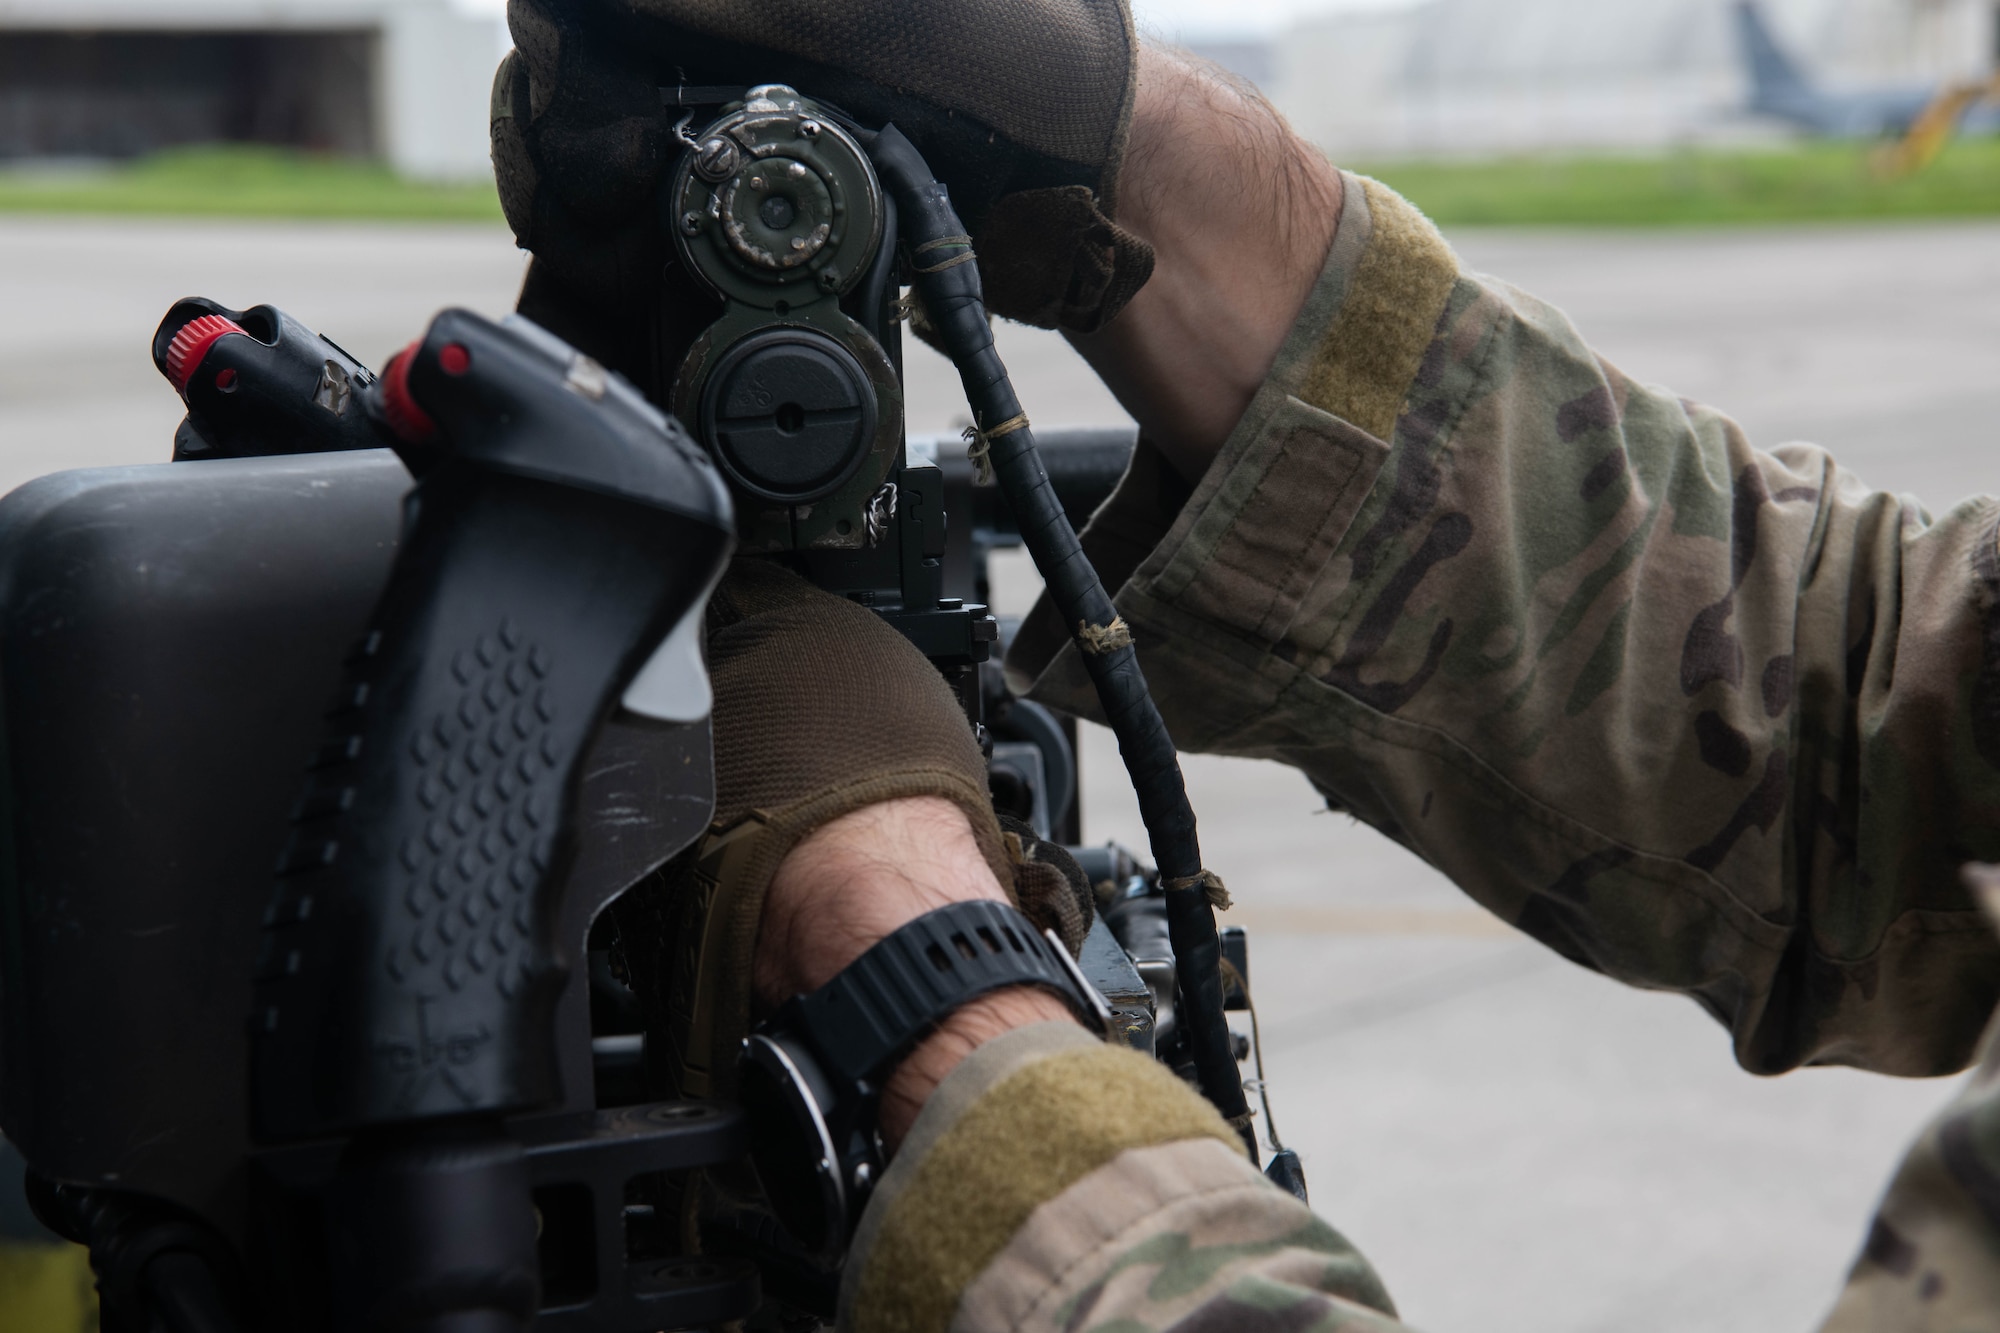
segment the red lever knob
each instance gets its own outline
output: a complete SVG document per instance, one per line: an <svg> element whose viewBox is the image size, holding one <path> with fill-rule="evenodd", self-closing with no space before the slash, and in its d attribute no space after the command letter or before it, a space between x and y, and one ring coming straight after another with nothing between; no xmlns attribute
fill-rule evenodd
<svg viewBox="0 0 2000 1333"><path fill-rule="evenodd" d="M409 391L408 376L411 361L420 351L422 343L414 343L391 359L381 378L383 415L398 438L409 444L425 444L437 435L437 426L433 420L415 400Z"/></svg>
<svg viewBox="0 0 2000 1333"><path fill-rule="evenodd" d="M223 336L245 332L238 324L222 316L210 314L197 317L181 327L174 336L167 350L165 373L175 390L185 399L187 384L213 344Z"/></svg>

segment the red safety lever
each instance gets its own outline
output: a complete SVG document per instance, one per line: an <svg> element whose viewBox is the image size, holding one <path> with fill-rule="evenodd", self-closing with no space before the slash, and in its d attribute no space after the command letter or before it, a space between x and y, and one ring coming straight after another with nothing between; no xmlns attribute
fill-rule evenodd
<svg viewBox="0 0 2000 1333"><path fill-rule="evenodd" d="M221 338L233 334L247 334L237 323L222 316L209 314L191 320L176 332L167 350L165 372L172 386L185 402L189 382L212 346Z"/></svg>

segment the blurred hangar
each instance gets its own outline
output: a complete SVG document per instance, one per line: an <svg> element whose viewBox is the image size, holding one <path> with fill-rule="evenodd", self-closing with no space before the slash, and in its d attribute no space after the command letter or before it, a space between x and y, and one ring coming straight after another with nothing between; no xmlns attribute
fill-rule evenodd
<svg viewBox="0 0 2000 1333"><path fill-rule="evenodd" d="M408 177L465 180L490 175L486 117L489 85L506 36L497 16L462 13L446 0L0 0L0 160L124 158L191 143L257 143L380 158Z"/></svg>
<svg viewBox="0 0 2000 1333"><path fill-rule="evenodd" d="M1338 158L1479 155L1552 149L1660 149L1686 144L1742 143L1805 134L1873 136L1901 134L1934 97L1988 83L2000 58L2000 5L1994 0L1477 0L1420 0L1350 9L1300 21L1272 42L1266 90L1301 131ZM1969 103L1963 110L1967 132L1994 129L1994 117Z"/></svg>

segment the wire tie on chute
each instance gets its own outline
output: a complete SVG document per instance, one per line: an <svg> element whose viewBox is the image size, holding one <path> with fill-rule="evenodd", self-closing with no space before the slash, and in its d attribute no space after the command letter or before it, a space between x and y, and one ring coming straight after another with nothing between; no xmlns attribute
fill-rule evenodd
<svg viewBox="0 0 2000 1333"><path fill-rule="evenodd" d="M1217 911L1227 911L1233 903L1224 883L1213 871L1205 869L1195 876L1165 880L1163 885L1168 892L1190 891L1199 889L1204 892L1210 905Z"/></svg>
<svg viewBox="0 0 2000 1333"><path fill-rule="evenodd" d="M939 273L976 260L976 255L970 251L966 252L935 265L916 268L915 272L924 275L929 275Z"/></svg>
<svg viewBox="0 0 2000 1333"><path fill-rule="evenodd" d="M962 436L967 442L967 458L975 468L975 486L991 486L995 480L990 457L990 437L968 426Z"/></svg>
<svg viewBox="0 0 2000 1333"><path fill-rule="evenodd" d="M1030 424L1027 415L1020 414L984 432L975 426L967 426L962 436L968 444L967 458L975 467L975 485L990 486L995 480L990 453L992 441L1027 428Z"/></svg>
<svg viewBox="0 0 2000 1333"><path fill-rule="evenodd" d="M1099 626L1080 621L1077 639L1082 651L1094 655L1107 655L1132 646L1133 638L1129 627L1120 616L1115 615L1109 626Z"/></svg>
<svg viewBox="0 0 2000 1333"><path fill-rule="evenodd" d="M916 267L914 272L923 275L939 273L974 260L976 256L972 249L972 242L970 236L949 236L930 241L916 247L912 252L912 258L920 258L929 252L943 249L962 248L962 252L933 265Z"/></svg>

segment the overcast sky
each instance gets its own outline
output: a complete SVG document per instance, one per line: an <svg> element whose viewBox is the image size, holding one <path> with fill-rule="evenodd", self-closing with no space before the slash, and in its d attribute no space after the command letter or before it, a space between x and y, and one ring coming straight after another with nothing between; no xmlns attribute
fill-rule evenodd
<svg viewBox="0 0 2000 1333"><path fill-rule="evenodd" d="M1135 17L1144 30L1169 39L1184 36L1270 35L1286 26L1293 18L1341 10L1404 7L1413 0L1226 0L1134 0Z"/></svg>
<svg viewBox="0 0 2000 1333"><path fill-rule="evenodd" d="M1180 37L1265 36L1282 29L1293 17L1345 9L1397 7L1413 0L1134 0L1135 15L1144 30L1169 39ZM460 8L479 12L504 13L505 0L453 0Z"/></svg>

